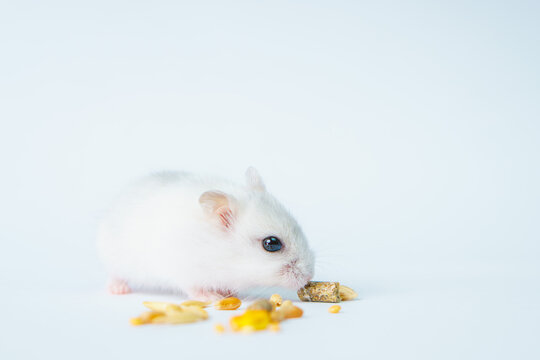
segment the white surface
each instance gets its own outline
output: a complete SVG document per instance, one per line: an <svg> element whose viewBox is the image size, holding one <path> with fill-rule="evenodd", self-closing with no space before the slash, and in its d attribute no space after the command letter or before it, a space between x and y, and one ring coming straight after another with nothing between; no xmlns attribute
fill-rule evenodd
<svg viewBox="0 0 540 360"><path fill-rule="evenodd" d="M192 357L281 358L329 353L368 359L537 359L540 355L536 342L540 335L539 240L539 92L538 5L534 2L420 2L384 1L368 4L354 2L250 2L142 3L107 1L77 5L72 2L0 2L0 163L3 169L0 178L0 301L4 312L0 324L0 358L165 358ZM217 337L211 329L215 321L226 321L230 314L212 312L208 322L188 326L131 328L127 319L143 310L141 300L178 299L172 296L147 294L112 297L103 292L104 273L95 256L95 223L115 192L135 177L160 168L212 171L239 180L248 164L258 167L270 190L296 214L318 255L316 280L339 280L360 292L360 301L343 304L343 314L327 314L328 305L304 304L305 318L284 323L282 333Z"/></svg>
<svg viewBox="0 0 540 360"><path fill-rule="evenodd" d="M140 303L146 299L179 301L175 297L135 295L114 298L97 292L56 292L35 297L27 294L9 308L24 308L24 316L15 311L7 313L12 334L3 348L7 354L35 358L47 355L53 358L111 358L116 357L140 359L149 358L198 358L223 357L272 359L293 356L329 356L382 359L389 358L425 359L488 358L509 358L532 359L537 355L534 351L538 337L538 294L529 299L523 291L511 287L509 292L519 290L519 295L503 292L494 284L481 285L463 279L459 285L443 284L378 294L370 293L359 301L342 304L342 312L334 315L327 312L328 304L299 304L305 311L304 318L285 321L279 334L267 332L253 335L224 334L219 336L213 332L213 325L217 322L226 324L234 312L210 310L210 321L180 326L131 327L126 320L144 309ZM31 323L21 323L22 319L30 319Z"/></svg>

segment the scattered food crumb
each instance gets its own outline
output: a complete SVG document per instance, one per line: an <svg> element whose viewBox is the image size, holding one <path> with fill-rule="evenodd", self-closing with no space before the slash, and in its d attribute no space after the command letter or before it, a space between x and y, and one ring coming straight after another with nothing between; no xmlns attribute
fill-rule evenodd
<svg viewBox="0 0 540 360"><path fill-rule="evenodd" d="M330 306L328 310L331 313L337 313L341 310L341 306L337 305L332 305L334 306Z"/></svg>

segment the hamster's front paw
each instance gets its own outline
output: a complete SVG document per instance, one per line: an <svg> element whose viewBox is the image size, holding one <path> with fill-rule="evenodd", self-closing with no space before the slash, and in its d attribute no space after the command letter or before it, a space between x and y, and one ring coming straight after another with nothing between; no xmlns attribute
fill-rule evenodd
<svg viewBox="0 0 540 360"><path fill-rule="evenodd" d="M236 293L234 291L226 289L212 289L198 288L194 288L187 292L187 294L190 299L204 301L214 301L219 300L223 298L236 296Z"/></svg>
<svg viewBox="0 0 540 360"><path fill-rule="evenodd" d="M108 289L111 294L120 295L127 294L131 292L131 290L128 285L124 280L116 279L110 279L109 283L108 284Z"/></svg>

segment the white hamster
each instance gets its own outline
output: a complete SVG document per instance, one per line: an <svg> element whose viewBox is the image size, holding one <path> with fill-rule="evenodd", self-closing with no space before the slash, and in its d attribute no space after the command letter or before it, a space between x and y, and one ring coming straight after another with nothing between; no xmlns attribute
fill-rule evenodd
<svg viewBox="0 0 540 360"><path fill-rule="evenodd" d="M180 172L165 172L148 176L133 186L122 196L99 226L98 235L98 250L110 276L109 289L111 293L120 294L128 293L133 289L157 289L183 293L193 299L210 300L233 295L240 291L257 286L277 286L295 289L302 287L314 276L314 256L298 223L280 203L267 191L261 178L255 169L249 167L246 173L246 185L237 184L223 179Z"/></svg>

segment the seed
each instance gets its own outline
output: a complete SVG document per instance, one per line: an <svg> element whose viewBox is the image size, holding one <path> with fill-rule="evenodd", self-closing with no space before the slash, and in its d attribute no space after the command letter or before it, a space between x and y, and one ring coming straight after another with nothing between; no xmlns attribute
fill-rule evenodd
<svg viewBox="0 0 540 360"><path fill-rule="evenodd" d="M190 312L196 315L202 319L208 319L208 315L207 311L202 308L198 306L182 306L182 310L185 312Z"/></svg>
<svg viewBox="0 0 540 360"><path fill-rule="evenodd" d="M184 306L196 306L204 308L211 304L211 302L205 302L194 300L188 300L183 302L179 305Z"/></svg>
<svg viewBox="0 0 540 360"><path fill-rule="evenodd" d="M130 321L131 325L136 326L143 325L145 324L140 317L134 317L130 319Z"/></svg>
<svg viewBox="0 0 540 360"><path fill-rule="evenodd" d="M339 288L339 294L342 301L346 301L355 299L358 295L354 290L346 286L342 285L340 285Z"/></svg>
<svg viewBox="0 0 540 360"><path fill-rule="evenodd" d="M214 327L215 332L219 333L220 334L224 333L225 331L225 327L221 324L215 324Z"/></svg>
<svg viewBox="0 0 540 360"><path fill-rule="evenodd" d="M280 322L286 319L284 311L280 309L277 309L273 311L270 314L271 321L276 322Z"/></svg>
<svg viewBox="0 0 540 360"><path fill-rule="evenodd" d="M176 324L189 323L206 319L208 318L208 314L202 307L196 306L182 306L165 302L143 302L143 305L154 311L152 311L141 314L141 316L131 319L130 322L134 325L139 325L152 323L153 324Z"/></svg>
<svg viewBox="0 0 540 360"><path fill-rule="evenodd" d="M147 324L151 323L153 319L159 316L163 316L163 313L154 311L151 311L143 313L140 316L136 317L130 319L130 323L135 326Z"/></svg>
<svg viewBox="0 0 540 360"><path fill-rule="evenodd" d="M193 312L186 311L180 312L170 313L153 318L151 322L154 324L177 324L190 323L198 321L203 319L199 315Z"/></svg>
<svg viewBox="0 0 540 360"><path fill-rule="evenodd" d="M288 319L293 318L297 318L302 317L303 313L303 310L300 308L293 305L294 306L288 307L285 311L285 318Z"/></svg>
<svg viewBox="0 0 540 360"><path fill-rule="evenodd" d="M270 298L270 302L274 304L277 308L278 307L282 305L282 297L278 294L273 294Z"/></svg>
<svg viewBox="0 0 540 360"><path fill-rule="evenodd" d="M280 330L280 324L275 322L271 322L269 326L269 330L273 332L279 332Z"/></svg>
<svg viewBox="0 0 540 360"><path fill-rule="evenodd" d="M303 310L293 304L289 299L283 302L282 306L275 310L271 312L271 317L272 321L280 322L286 319L295 318L300 318L303 314Z"/></svg>
<svg viewBox="0 0 540 360"><path fill-rule="evenodd" d="M250 310L262 310L269 311L269 312L273 310L273 305L269 300L263 299L258 299L250 305L249 305L247 309Z"/></svg>
<svg viewBox="0 0 540 360"><path fill-rule="evenodd" d="M215 308L218 310L234 310L238 309L241 305L241 301L237 298L233 297L228 297L230 298L225 298L220 300L215 303Z"/></svg>
<svg viewBox="0 0 540 360"><path fill-rule="evenodd" d="M285 300L282 304L281 306L286 307L290 306L294 306L291 300Z"/></svg>
<svg viewBox="0 0 540 360"><path fill-rule="evenodd" d="M338 305L332 305L334 306L330 306L328 310L330 313L334 313L334 314L339 312L341 309L342 308Z"/></svg>

